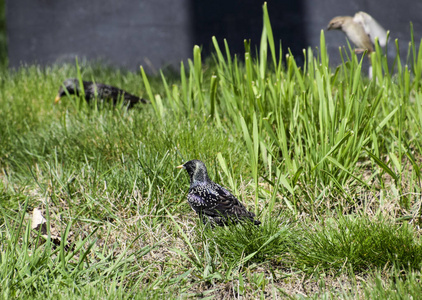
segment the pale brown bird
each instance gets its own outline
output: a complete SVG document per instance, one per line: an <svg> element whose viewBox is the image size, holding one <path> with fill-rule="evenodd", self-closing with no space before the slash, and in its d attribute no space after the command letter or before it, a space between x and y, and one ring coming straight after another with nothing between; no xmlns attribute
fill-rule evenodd
<svg viewBox="0 0 422 300"><path fill-rule="evenodd" d="M327 29L328 30L336 29L341 30L345 33L347 37L358 48L354 51L358 53L367 50L369 53L374 51L375 38L378 38L379 43L381 47L385 47L387 40L387 33L385 29L373 18L368 14L364 12L357 12L353 17L349 16L338 16L332 19L329 23Z"/></svg>

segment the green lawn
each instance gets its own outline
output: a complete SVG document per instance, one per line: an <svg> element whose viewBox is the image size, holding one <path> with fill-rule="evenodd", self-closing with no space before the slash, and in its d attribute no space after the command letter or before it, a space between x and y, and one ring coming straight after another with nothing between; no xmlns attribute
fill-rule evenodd
<svg viewBox="0 0 422 300"><path fill-rule="evenodd" d="M13 71L1 68L0 77L0 297L41 299L202 298L329 298L420 299L422 258L421 217L422 80L422 51L417 42L411 42L408 58L398 58L390 65L380 49L371 55L374 79L369 80L361 66L368 57L357 57L351 49L342 49L343 64L330 69L322 32L320 48L304 50L305 66L297 67L294 57L282 52L274 41L265 5L262 41L257 53L245 41L245 53L241 58L230 53L228 41L214 41L215 56L203 62L199 46L193 49L193 60L177 74L166 72L160 76L148 76L143 71L132 73L96 64L81 64L47 67L29 66ZM174 167L192 159L202 159L207 166L211 179L228 188L263 222L261 226L241 225L211 229L202 225L185 200L190 182L186 172ZM152 104L140 105L131 110L105 103L88 103L77 97L65 97L56 105L54 99L63 79L76 77L114 85L150 100ZM47 234L30 228L34 208L40 209L47 222Z"/></svg>

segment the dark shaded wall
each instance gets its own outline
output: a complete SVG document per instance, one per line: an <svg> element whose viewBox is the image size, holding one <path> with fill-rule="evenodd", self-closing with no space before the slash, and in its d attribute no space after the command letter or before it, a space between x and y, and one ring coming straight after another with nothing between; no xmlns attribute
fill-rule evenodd
<svg viewBox="0 0 422 300"><path fill-rule="evenodd" d="M8 59L7 54L7 41L6 28L5 7L5 0L0 0L0 68L8 67L7 66Z"/></svg>
<svg viewBox="0 0 422 300"><path fill-rule="evenodd" d="M168 65L179 67L180 61L192 57L193 44L203 45L204 54L212 53L211 37L215 35L222 46L223 38L227 39L232 53L238 53L242 58L244 51L244 39L251 39L253 44L259 45L262 28L262 0L215 0L211 1L191 0L127 0L123 1L103 0L6 0L9 63L12 68L24 63L48 64L73 61L76 55L81 59L96 60L101 59L107 63L133 70L139 70L139 64L151 72ZM422 36L422 1L408 0L352 0L348 1L328 0L268 0L268 8L276 41L282 40L284 55L289 47L300 64L303 59L302 48L319 46L320 31L326 27L330 19L338 15L351 15L360 10L368 12L386 28L391 30L391 40L398 38L401 46L402 58L406 57L408 40L410 40L409 21L414 23L415 40L419 43ZM328 49L332 64L340 63L338 47L346 44L345 35L339 31L325 32ZM393 57L395 52L394 45L390 42L389 52Z"/></svg>
<svg viewBox="0 0 422 300"><path fill-rule="evenodd" d="M263 26L263 1L251 0L217 0L209 1L193 0L193 39L196 44L203 45L203 49L205 53L210 53L213 49L211 37L215 35L221 47L223 47L223 39L227 39L231 53L241 54L242 58L244 53L244 40L251 40L252 44L259 45ZM302 1L276 0L269 0L267 3L274 36L278 40L282 39L283 52L286 52L289 47L293 54L301 56L302 50L306 45L305 29L302 22L304 15Z"/></svg>
<svg viewBox="0 0 422 300"><path fill-rule="evenodd" d="M47 64L74 61L75 56L92 60L100 59L108 63L133 70L138 70L141 63L152 72L168 64L178 65L180 61L190 55L192 46L189 0L155 0L151 1L129 0L122 1L104 0L6 0L7 14L7 23L10 67L20 66L21 62Z"/></svg>

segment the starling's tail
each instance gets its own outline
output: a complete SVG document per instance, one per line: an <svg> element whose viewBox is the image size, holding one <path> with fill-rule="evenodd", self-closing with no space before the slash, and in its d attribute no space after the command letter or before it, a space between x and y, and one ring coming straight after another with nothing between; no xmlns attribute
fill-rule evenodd
<svg viewBox="0 0 422 300"><path fill-rule="evenodd" d="M254 225L259 225L262 223L258 220L254 220Z"/></svg>
<svg viewBox="0 0 422 300"><path fill-rule="evenodd" d="M150 103L150 101L146 99L137 97L138 96L132 96L134 97L130 99L134 102L140 102L145 104Z"/></svg>
<svg viewBox="0 0 422 300"><path fill-rule="evenodd" d="M125 99L129 104L129 108L131 108L136 105L135 104L139 103L143 103L146 104L150 102L151 101L129 94L125 94Z"/></svg>

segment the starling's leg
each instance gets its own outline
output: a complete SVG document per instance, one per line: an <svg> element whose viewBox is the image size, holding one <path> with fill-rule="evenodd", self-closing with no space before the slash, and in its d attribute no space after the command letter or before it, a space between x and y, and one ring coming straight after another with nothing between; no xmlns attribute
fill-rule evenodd
<svg viewBox="0 0 422 300"><path fill-rule="evenodd" d="M215 219L213 218L205 217L204 216L203 221L206 226L210 226L211 229L214 229L216 224Z"/></svg>
<svg viewBox="0 0 422 300"><path fill-rule="evenodd" d="M199 214L200 218L205 226L208 226L208 224L211 228L212 230L214 227L214 226L212 222L205 216L203 214Z"/></svg>

